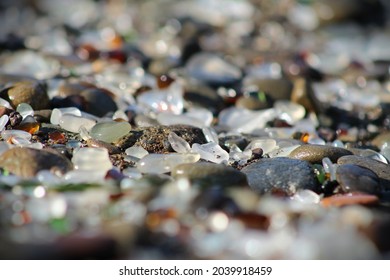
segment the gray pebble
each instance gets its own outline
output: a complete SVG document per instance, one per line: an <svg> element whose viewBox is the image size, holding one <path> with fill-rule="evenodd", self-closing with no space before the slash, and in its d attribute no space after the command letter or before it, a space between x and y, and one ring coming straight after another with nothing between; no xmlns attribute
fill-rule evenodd
<svg viewBox="0 0 390 280"><path fill-rule="evenodd" d="M361 192L372 194L378 194L380 191L380 181L378 176L374 172L367 168L352 164L346 164L338 166L336 173L336 179L340 185L344 192L352 192L356 191Z"/></svg>
<svg viewBox="0 0 390 280"><path fill-rule="evenodd" d="M372 171L380 178L380 181L382 189L386 190L390 190L390 165L372 159L359 156L351 155L349 156L344 156L338 159L337 163L340 165L349 164L353 164L370 169Z"/></svg>
<svg viewBox="0 0 390 280"><path fill-rule="evenodd" d="M242 169L242 172L247 175L249 186L257 192L262 194L267 193L283 193L287 195L292 195L299 189L315 189L318 183L315 176L312 166L306 161L280 157L281 158L265 159L261 159L257 162L250 165Z"/></svg>

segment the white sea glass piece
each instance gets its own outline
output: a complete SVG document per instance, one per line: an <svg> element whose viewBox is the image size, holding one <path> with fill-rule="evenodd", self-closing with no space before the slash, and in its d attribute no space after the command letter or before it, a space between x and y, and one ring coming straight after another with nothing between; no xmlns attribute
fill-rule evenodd
<svg viewBox="0 0 390 280"><path fill-rule="evenodd" d="M194 143L192 146L192 151L198 153L199 153L201 158L215 163L227 163L229 159L229 155L227 151L223 150L219 145L213 142L211 142L206 144L200 145L202 144Z"/></svg>
<svg viewBox="0 0 390 280"><path fill-rule="evenodd" d="M184 154L173 153L169 154L151 154L147 155L140 160L137 164L137 168L139 172L146 173L151 173L160 174L169 172L176 166L183 163L192 163L196 162L200 159L200 155L196 153L190 153Z"/></svg>
<svg viewBox="0 0 390 280"><path fill-rule="evenodd" d="M168 136L168 140L171 145L172 149L178 153L189 153L191 150L189 143L175 133L174 132L170 132Z"/></svg>
<svg viewBox="0 0 390 280"><path fill-rule="evenodd" d="M69 114L64 114L60 117L59 122L59 124L62 128L66 130L74 133L78 133L80 129L83 125L88 131L97 123L95 121L90 119L77 116Z"/></svg>

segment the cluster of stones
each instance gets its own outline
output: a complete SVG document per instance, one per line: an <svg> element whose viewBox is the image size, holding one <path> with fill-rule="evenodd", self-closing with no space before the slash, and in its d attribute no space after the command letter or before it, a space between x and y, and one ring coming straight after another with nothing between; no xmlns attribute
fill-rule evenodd
<svg viewBox="0 0 390 280"><path fill-rule="evenodd" d="M0 258L244 258L253 259L276 258L314 259L349 258L383 258L389 251L390 156L388 63L390 55L376 46L387 39L356 26L336 26L339 33L327 27L341 19L351 19L364 10L352 1L338 1L346 5L345 13L334 14L334 22L324 16L324 11L336 11L334 1L304 4L291 0L289 5L261 3L266 1L182 1L167 1L167 7L122 1L100 2L82 0L68 5L82 7L84 22L60 17L61 27L54 23L57 8L39 1L31 11L35 19L45 18L55 28L45 35L26 28L24 36L0 38L0 228L0 248ZM368 52L355 57L347 51L351 45L342 37L352 31L359 35L367 34ZM94 15L106 11L109 16L100 22ZM312 19L297 23L296 16ZM148 29L142 22L154 18ZM370 8L380 10L374 0ZM220 5L225 7L225 14L220 13ZM327 50L320 48L325 39ZM134 16L134 9L144 16ZM337 60L334 52L342 52ZM356 46L364 44L357 39Z"/></svg>

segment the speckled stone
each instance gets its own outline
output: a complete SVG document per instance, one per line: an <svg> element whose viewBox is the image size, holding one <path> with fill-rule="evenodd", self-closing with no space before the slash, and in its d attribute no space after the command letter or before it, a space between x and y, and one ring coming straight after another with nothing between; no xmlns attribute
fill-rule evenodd
<svg viewBox="0 0 390 280"><path fill-rule="evenodd" d="M58 170L64 173L72 169L73 166L70 160L55 151L50 149L40 150L29 148L16 147L6 151L0 157L0 167L4 168L10 172L23 177L30 177L35 176L38 171L51 169Z"/></svg>
<svg viewBox="0 0 390 280"><path fill-rule="evenodd" d="M242 173L246 173L249 185L252 189L261 194L268 193L282 193L290 196L300 189L315 189L318 183L316 179L314 171L311 165L306 161L281 157L282 158L274 158L270 159L264 158L242 169Z"/></svg>
<svg viewBox="0 0 390 280"><path fill-rule="evenodd" d="M37 82L31 81L21 81L23 82L18 82L14 84L10 87L5 90L1 93L2 97L9 100L10 104L15 108L22 103L27 103L35 110L49 109L49 98L47 94L46 89L43 85Z"/></svg>
<svg viewBox="0 0 390 280"><path fill-rule="evenodd" d="M348 155L352 155L352 152L348 151L347 149L336 147L325 145L319 145L307 144L299 147L291 152L289 156L291 158L305 160L311 163L321 163L323 158L328 157L332 162L336 162L340 157Z"/></svg>
<svg viewBox="0 0 390 280"><path fill-rule="evenodd" d="M171 174L174 178L183 177L189 178L192 182L198 184L206 186L219 186L223 187L234 186L242 186L247 184L246 176L242 172L238 171L231 167L220 164L216 164L204 162L197 162L199 163L187 164L181 164L177 166L172 170Z"/></svg>
<svg viewBox="0 0 390 280"><path fill-rule="evenodd" d="M380 191L380 181L378 176L374 172L369 169L357 165L351 164L345 164L339 166L336 171L336 179L342 188L344 192L362 192L372 194L378 194Z"/></svg>
<svg viewBox="0 0 390 280"><path fill-rule="evenodd" d="M171 146L168 140L168 135L172 132L176 133L180 137L181 137L191 145L195 143L203 144L207 142L202 131L202 129L190 126L182 125L176 125L172 126L158 126L142 127L133 129L126 135L113 144L124 150L134 145L138 145L144 148L150 153L166 153L174 151Z"/></svg>
<svg viewBox="0 0 390 280"><path fill-rule="evenodd" d="M359 156L351 155L349 156L344 156L339 158L337 162L340 165L348 164L352 164L367 168L374 172L380 179L380 181L382 189L386 190L386 191L390 190L390 165L371 159Z"/></svg>

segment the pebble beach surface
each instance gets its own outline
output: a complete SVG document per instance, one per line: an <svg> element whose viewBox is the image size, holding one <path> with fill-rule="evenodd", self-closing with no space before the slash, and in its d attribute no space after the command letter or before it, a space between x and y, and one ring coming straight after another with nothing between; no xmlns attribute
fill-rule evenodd
<svg viewBox="0 0 390 280"><path fill-rule="evenodd" d="M210 0L152 1L32 0L0 3L0 17L3 22L0 34L0 259L388 259L390 255L390 51L389 6L386 1Z"/></svg>

